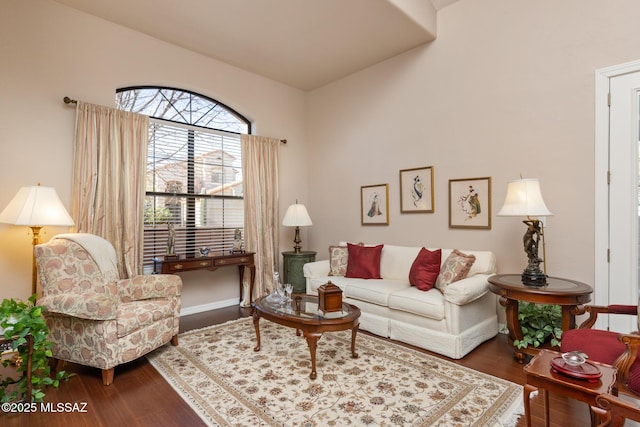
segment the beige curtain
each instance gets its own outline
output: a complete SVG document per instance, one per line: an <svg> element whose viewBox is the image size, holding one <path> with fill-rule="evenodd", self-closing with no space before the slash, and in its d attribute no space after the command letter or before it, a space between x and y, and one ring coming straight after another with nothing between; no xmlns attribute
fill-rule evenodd
<svg viewBox="0 0 640 427"><path fill-rule="evenodd" d="M243 134L241 138L243 158L243 169L245 213L245 249L255 253L256 271L256 279L253 297L255 299L267 294L273 290L273 273L278 271L279 229L279 180L278 176L280 141L276 139ZM242 307L249 304L248 285L244 285Z"/></svg>
<svg viewBox="0 0 640 427"><path fill-rule="evenodd" d="M149 120L147 116L82 102L78 102L76 112L76 130L74 152L72 190L72 216L76 224L76 231L95 234L103 237L113 244L117 252L120 275L124 279L142 272L143 218Z"/></svg>

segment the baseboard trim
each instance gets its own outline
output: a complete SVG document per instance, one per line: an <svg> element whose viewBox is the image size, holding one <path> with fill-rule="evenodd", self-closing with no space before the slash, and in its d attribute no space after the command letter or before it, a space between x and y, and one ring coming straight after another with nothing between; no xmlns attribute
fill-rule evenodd
<svg viewBox="0 0 640 427"><path fill-rule="evenodd" d="M236 305L240 304L239 298L229 299L230 300L216 301L211 303L200 305L182 308L180 312L180 316L185 316L204 312Z"/></svg>

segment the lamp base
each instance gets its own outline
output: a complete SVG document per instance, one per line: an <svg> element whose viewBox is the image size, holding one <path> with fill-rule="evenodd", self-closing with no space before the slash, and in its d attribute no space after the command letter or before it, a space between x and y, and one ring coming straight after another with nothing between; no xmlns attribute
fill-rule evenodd
<svg viewBox="0 0 640 427"><path fill-rule="evenodd" d="M521 277L523 285L540 287L548 285L546 280L547 276L541 270L535 271L531 271L527 269L522 273Z"/></svg>
<svg viewBox="0 0 640 427"><path fill-rule="evenodd" d="M300 243L301 243L300 234L300 227L298 226L296 226L295 231L294 244L295 242L294 251L296 253L300 253L301 248Z"/></svg>

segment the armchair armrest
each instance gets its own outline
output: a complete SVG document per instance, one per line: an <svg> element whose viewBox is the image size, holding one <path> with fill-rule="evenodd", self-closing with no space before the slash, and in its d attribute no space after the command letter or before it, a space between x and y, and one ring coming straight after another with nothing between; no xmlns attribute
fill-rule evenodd
<svg viewBox="0 0 640 427"><path fill-rule="evenodd" d="M129 279L125 279L117 281L117 288L121 301L127 302L146 299L175 297L181 295L182 283L180 276L169 274L156 274L152 275L139 275Z"/></svg>
<svg viewBox="0 0 640 427"><path fill-rule="evenodd" d="M636 359L640 345L640 335L634 334L618 334L618 340L626 345L626 350L621 354L615 362L615 365L618 370L618 383L626 387L629 380L629 372L631 367L636 360Z"/></svg>
<svg viewBox="0 0 640 427"><path fill-rule="evenodd" d="M616 314L637 315L638 307L633 305L620 305L598 306L590 305L584 307L584 309L575 311L574 314L577 315L588 313L589 317L579 326L580 329L591 328L596 322L598 314Z"/></svg>
<svg viewBox="0 0 640 427"><path fill-rule="evenodd" d="M596 403L599 407L591 409L598 409L597 413L602 416L601 423L597 427L603 427L611 425L619 425L615 423L623 423L625 419L630 419L636 421L640 421L640 408L629 402L623 400L618 397L611 394L601 394L596 397Z"/></svg>
<svg viewBox="0 0 640 427"><path fill-rule="evenodd" d="M118 302L117 298L111 295L102 293L87 292L85 293L78 293L50 295L44 297L37 301L38 305L43 306L46 312L65 315L78 318L100 321L116 319Z"/></svg>

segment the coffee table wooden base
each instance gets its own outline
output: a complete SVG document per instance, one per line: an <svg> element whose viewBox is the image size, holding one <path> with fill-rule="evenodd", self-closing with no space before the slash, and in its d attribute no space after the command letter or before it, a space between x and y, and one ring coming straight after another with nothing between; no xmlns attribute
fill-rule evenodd
<svg viewBox="0 0 640 427"><path fill-rule="evenodd" d="M316 356L317 344L324 332L351 330L351 352L352 358L358 358L358 354L355 350L356 339L359 326L359 321L360 311L356 306L351 306L351 311L349 315L343 318L331 319L316 319L313 321L303 318L298 318L280 313L273 313L265 309L260 304L260 299L254 304L253 317L253 322L256 334L256 345L253 351L258 352L261 348L261 341L259 323L262 317L275 323L295 329L298 336L301 332L307 342L310 354L311 362L311 371L309 378L313 380L317 378L316 363Z"/></svg>

